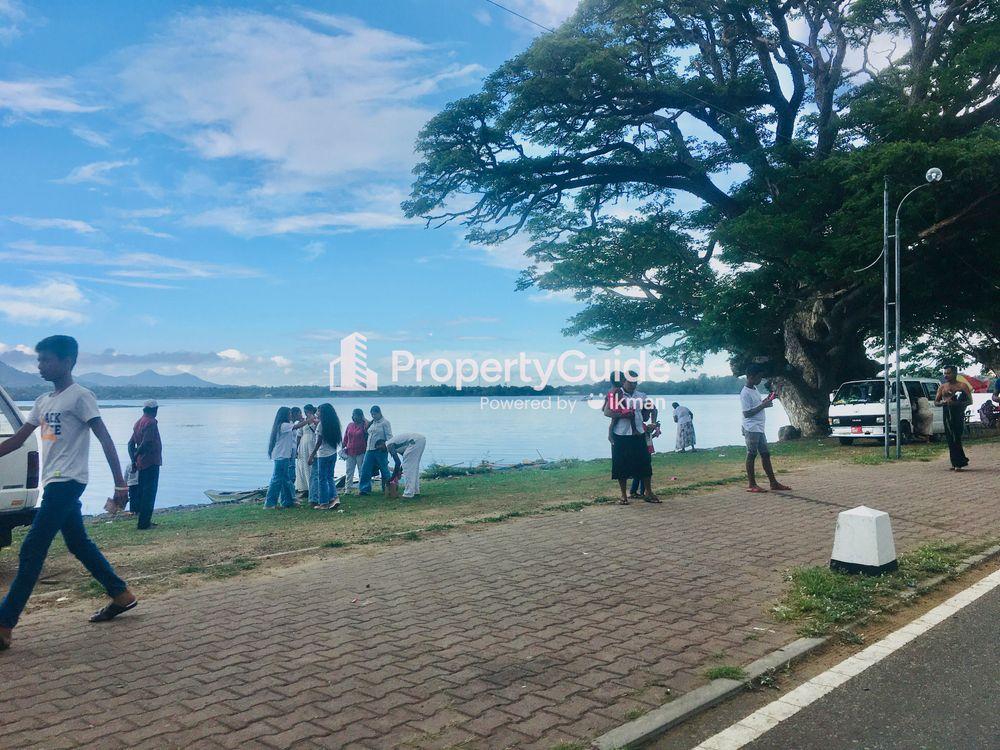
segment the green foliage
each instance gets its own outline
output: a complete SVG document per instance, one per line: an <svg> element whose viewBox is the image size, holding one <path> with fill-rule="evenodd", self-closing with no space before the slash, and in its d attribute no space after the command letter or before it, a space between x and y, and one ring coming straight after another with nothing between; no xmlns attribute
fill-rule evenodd
<svg viewBox="0 0 1000 750"><path fill-rule="evenodd" d="M745 671L741 667L730 665L722 665L709 668L706 672L706 677L711 680L719 679L742 680L746 677Z"/></svg>
<svg viewBox="0 0 1000 750"><path fill-rule="evenodd" d="M888 177L894 206L931 165L943 168L947 182L919 191L903 209L903 323L911 342L930 331L961 330L971 340L997 330L996 280L1000 163L997 0L975 0L941 9L868 0L838 5L823 2L718 4L707 0L588 0L558 32L544 36L489 76L480 92L450 104L423 129L417 145L422 157L406 212L432 223L461 222L473 242L498 243L526 230L533 240L520 286L572 292L585 308L569 320L567 331L603 345L653 345L671 359L696 365L709 352L729 351L736 370L761 359L790 386L785 403L796 425L820 431L828 404L826 394L845 380L875 374L867 350L881 335L881 264L861 274L881 250L883 180ZM875 38L893 37L910 52L874 70ZM867 61L864 75L846 68L847 55ZM976 343L967 356L989 350Z"/></svg>

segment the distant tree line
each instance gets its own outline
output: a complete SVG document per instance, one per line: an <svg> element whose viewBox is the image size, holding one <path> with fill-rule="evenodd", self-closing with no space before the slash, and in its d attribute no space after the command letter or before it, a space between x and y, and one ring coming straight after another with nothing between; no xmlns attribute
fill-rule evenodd
<svg viewBox="0 0 1000 750"><path fill-rule="evenodd" d="M608 383L592 383L583 385L561 386L548 386L540 391L528 386L472 386L458 390L450 386L389 385L382 387L375 393L363 391L332 391L322 386L234 386L200 387L89 386L97 397L104 400L173 399L236 399L269 398L304 400L318 400L345 397L349 398L368 397L451 397L458 396L475 397L486 396L499 398L565 395L583 395L606 392ZM729 394L738 392L741 380L737 377L701 375L697 378L663 383L645 383L640 386L646 393L684 395ZM46 386L8 387L8 392L13 399L21 401L33 400L48 390Z"/></svg>

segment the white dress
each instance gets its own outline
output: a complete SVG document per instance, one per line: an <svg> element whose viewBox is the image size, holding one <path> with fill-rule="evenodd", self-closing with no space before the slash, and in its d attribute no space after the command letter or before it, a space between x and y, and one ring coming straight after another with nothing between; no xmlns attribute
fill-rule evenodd
<svg viewBox="0 0 1000 750"><path fill-rule="evenodd" d="M402 479L404 487L403 497L411 498L420 493L420 461L426 446L426 437L417 433L403 433L392 437L387 443L387 447L393 448L400 454L403 473Z"/></svg>

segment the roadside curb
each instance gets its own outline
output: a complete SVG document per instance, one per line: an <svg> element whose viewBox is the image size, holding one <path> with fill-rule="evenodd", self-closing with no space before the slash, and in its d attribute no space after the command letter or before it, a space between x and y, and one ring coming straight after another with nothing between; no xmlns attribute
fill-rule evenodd
<svg viewBox="0 0 1000 750"><path fill-rule="evenodd" d="M677 699L613 729L593 740L590 746L593 750L619 750L638 747L742 691L755 680L767 673L784 668L808 656L831 643L834 635L812 638L800 638L744 667L745 676L739 680L720 678L681 696ZM917 584L915 590L902 595L901 599L907 601L934 588L941 583L1000 555L1000 544L963 560L952 573L933 577Z"/></svg>

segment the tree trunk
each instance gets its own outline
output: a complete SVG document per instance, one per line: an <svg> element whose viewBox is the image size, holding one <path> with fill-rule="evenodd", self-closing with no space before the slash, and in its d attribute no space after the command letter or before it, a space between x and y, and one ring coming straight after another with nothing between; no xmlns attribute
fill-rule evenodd
<svg viewBox="0 0 1000 750"><path fill-rule="evenodd" d="M864 336L857 322L859 311L848 305L835 305L833 297L817 297L801 306L785 323L784 335L786 370L780 379L784 387L782 402L792 425L800 429L804 437L828 435L829 394L847 380L871 377L878 371L878 365L867 357L864 344Z"/></svg>

